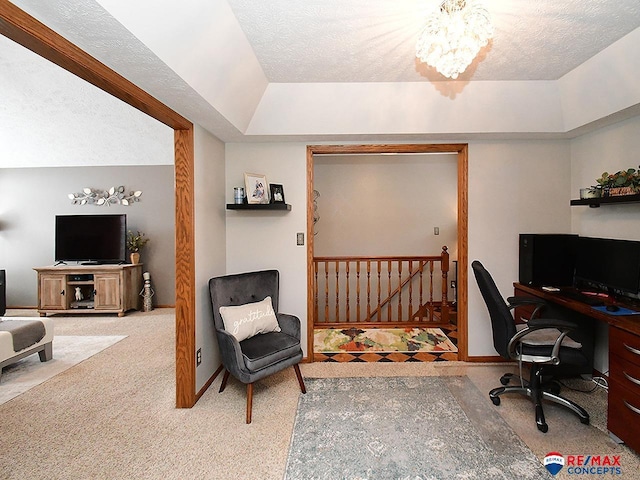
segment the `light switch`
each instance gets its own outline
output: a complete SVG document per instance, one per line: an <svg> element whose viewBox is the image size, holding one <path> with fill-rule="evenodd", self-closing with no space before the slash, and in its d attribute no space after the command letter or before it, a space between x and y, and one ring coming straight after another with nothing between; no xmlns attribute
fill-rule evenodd
<svg viewBox="0 0 640 480"><path fill-rule="evenodd" d="M439 235L439 227L434 227L434 235Z"/></svg>
<svg viewBox="0 0 640 480"><path fill-rule="evenodd" d="M304 244L304 233L300 232L296 234L297 244L299 246L305 245Z"/></svg>

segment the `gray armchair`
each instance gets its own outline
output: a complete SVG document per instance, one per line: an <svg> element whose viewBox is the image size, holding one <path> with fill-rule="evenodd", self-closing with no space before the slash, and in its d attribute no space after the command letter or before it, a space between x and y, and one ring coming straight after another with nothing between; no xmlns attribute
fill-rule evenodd
<svg viewBox="0 0 640 480"><path fill-rule="evenodd" d="M278 312L279 274L277 270L260 271L215 277L209 280L209 288L215 327L221 358L225 371L219 393L224 391L230 374L241 382L247 385L246 423L251 424L253 392L253 383L261 379L293 365L302 393L306 393L305 384L298 365L303 356L300 343L301 327L299 317ZM281 332L274 331L267 333L260 333L240 341L226 329L219 307L239 306L262 301L269 296L272 300L272 304Z"/></svg>

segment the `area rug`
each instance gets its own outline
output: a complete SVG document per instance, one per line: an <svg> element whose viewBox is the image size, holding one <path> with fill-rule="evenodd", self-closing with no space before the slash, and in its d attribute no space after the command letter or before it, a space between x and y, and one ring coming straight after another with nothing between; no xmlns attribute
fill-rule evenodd
<svg viewBox="0 0 640 480"><path fill-rule="evenodd" d="M400 352L404 353L425 352L458 352L457 348L440 328L387 328L365 329L352 328L348 329L314 329L314 352L322 353L335 352Z"/></svg>
<svg viewBox="0 0 640 480"><path fill-rule="evenodd" d="M286 468L285 480L318 479L409 479L413 480L478 479L547 479L552 478L541 462L511 429L467 376L455 377L345 378L306 379L307 394L300 395Z"/></svg>
<svg viewBox="0 0 640 480"><path fill-rule="evenodd" d="M53 342L53 358L47 362L40 362L38 354L32 355L4 368L0 377L0 405L59 374L98 353L113 345L127 336L55 336Z"/></svg>

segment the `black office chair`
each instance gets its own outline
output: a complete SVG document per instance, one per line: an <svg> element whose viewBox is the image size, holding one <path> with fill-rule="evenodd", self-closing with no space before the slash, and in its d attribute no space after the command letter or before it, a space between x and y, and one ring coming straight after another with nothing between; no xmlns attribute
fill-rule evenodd
<svg viewBox="0 0 640 480"><path fill-rule="evenodd" d="M230 374L247 386L246 424L251 423L252 415L253 383L293 365L302 394L307 392L298 364L304 356L301 347L301 325L298 317L278 312L279 272L275 269L216 277L209 280L209 286L213 317L221 358L225 371L219 392L224 392ZM263 301L267 297L271 297L272 306L280 331L267 331L239 341L231 332L227 330L219 307L231 307L252 304Z"/></svg>
<svg viewBox="0 0 640 480"><path fill-rule="evenodd" d="M547 378L553 372L553 368L561 364L577 366L584 366L588 364L588 359L580 349L581 345L568 338L567 334L579 326L573 322L561 319L540 318L533 315L526 324L517 327L511 312L514 307L527 303L540 303L535 300L518 297L510 297L506 303L496 286L490 274L478 260L471 262L478 286L489 312L492 326L494 348L504 358L531 363L529 381L521 379L521 386L507 386L511 375L506 375L501 378L502 387L495 388L488 393L494 405L500 405L500 396L506 393L518 393L528 396L534 402L537 428L544 433L548 431L542 406L543 399L562 405L575 413L583 424L589 424L589 414L580 406L574 402L559 395L558 384L543 382L543 377Z"/></svg>

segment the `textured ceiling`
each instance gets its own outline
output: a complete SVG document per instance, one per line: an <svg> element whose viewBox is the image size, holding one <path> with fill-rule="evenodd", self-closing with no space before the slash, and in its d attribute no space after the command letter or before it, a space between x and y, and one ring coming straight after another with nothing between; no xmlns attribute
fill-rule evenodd
<svg viewBox="0 0 640 480"><path fill-rule="evenodd" d="M270 82L405 82L446 80L441 75L415 60L415 44L426 15L440 4L440 0L266 0L228 0ZM459 79L464 80L556 80L640 25L640 0L483 0L491 13L495 31L493 40Z"/></svg>
<svg viewBox="0 0 640 480"><path fill-rule="evenodd" d="M431 133L441 140L443 131L452 139L469 138L473 134L565 134L560 127L531 128L529 123L515 130L513 124L488 130L483 119L480 127L467 131L454 112L464 108L465 98L492 99L492 95L478 96L477 91L497 91L500 101L492 102L493 107L526 103L521 96L509 101L504 88L475 80L501 80L512 84L513 91L541 92L547 82L522 87L517 80L556 80L633 31L640 32L640 0L484 0L490 10L495 28L494 39L457 82L442 82L446 78L415 60L415 43L428 11L438 7L440 0L189 0L177 6L172 0L140 0L133 4L125 0L10 0L17 5L178 112L226 142L313 138L317 140L352 139L414 139ZM609 109L602 100L589 110L574 125L592 124L602 113L608 123L621 119L614 114L635 115L638 111L634 94L637 75L629 75ZM406 107L415 112L417 105L407 93L418 87L423 107L437 105L449 112L450 124L427 125L429 116L416 113L416 118L399 125L380 127L376 122L391 122L389 112L406 117ZM342 104L349 114L339 116L344 122L338 125L321 98L332 98L346 88L354 94ZM638 52L629 47L621 56L615 45L606 57L632 68L638 60ZM369 96L386 98L384 118L373 115ZM247 78L249 87L262 95L255 103L245 102ZM261 65L260 76L247 69L247 57ZM10 77L10 68L0 52L0 72ZM368 85L346 85L350 82L388 82ZM362 118L376 124L369 131L363 125ZM529 120L532 115L517 115L512 118ZM267 82L298 84L267 86ZM317 82L331 82L339 84L312 85ZM612 71L613 77L628 69Z"/></svg>

